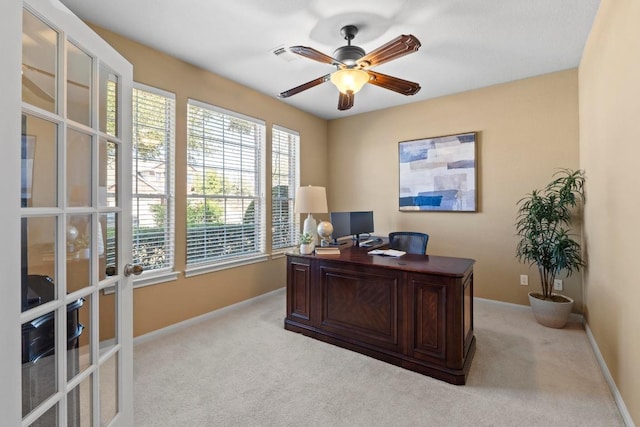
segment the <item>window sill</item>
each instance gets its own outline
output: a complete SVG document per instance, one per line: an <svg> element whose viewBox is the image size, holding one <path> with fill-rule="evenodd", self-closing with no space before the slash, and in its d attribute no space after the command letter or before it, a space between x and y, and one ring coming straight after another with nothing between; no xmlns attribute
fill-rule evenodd
<svg viewBox="0 0 640 427"><path fill-rule="evenodd" d="M148 286L162 283L177 280L179 273L174 271L167 270L163 271L157 271L152 273L150 272L146 275L143 274L142 276L134 279L133 282L133 289L140 288ZM115 285L110 285L103 288L102 291L104 295L109 295L115 293Z"/></svg>
<svg viewBox="0 0 640 427"><path fill-rule="evenodd" d="M256 263L268 261L269 259L268 255L263 254L250 257L237 258L223 261L211 262L193 265L186 268L184 274L186 278L190 277L233 268Z"/></svg>
<svg viewBox="0 0 640 427"><path fill-rule="evenodd" d="M290 247L284 248L280 248L272 251L271 255L271 259L275 260L276 259L284 258L285 257L287 253L292 253L290 252L294 251L297 246L292 246Z"/></svg>
<svg viewBox="0 0 640 427"><path fill-rule="evenodd" d="M151 272L147 275L143 274L143 275L139 277L134 279L133 284L134 289L153 285L177 280L180 272L172 271L160 271L158 272Z"/></svg>

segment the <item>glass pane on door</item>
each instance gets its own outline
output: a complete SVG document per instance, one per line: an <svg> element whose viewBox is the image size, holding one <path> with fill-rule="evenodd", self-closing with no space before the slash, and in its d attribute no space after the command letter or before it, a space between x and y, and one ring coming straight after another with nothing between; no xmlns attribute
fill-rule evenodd
<svg viewBox="0 0 640 427"><path fill-rule="evenodd" d="M115 416L119 410L118 405L118 389L118 363L119 353L116 353L100 366L100 404L101 414L100 418L101 422L101 426L106 426Z"/></svg>
<svg viewBox="0 0 640 427"><path fill-rule="evenodd" d="M119 160L118 145L114 142L109 141L104 138L100 140L99 149L99 193L98 205L101 207L113 207L117 206L118 194L118 166Z"/></svg>
<svg viewBox="0 0 640 427"><path fill-rule="evenodd" d="M37 420L28 427L55 427L59 425L58 420L58 404L56 404L46 411L44 415L43 415Z"/></svg>
<svg viewBox="0 0 640 427"><path fill-rule="evenodd" d="M91 221L92 215L69 215L67 222L67 291L69 293L82 289L91 285L91 245L92 241L91 234L92 226Z"/></svg>
<svg viewBox="0 0 640 427"><path fill-rule="evenodd" d="M68 309L68 315L69 323L68 327L67 354L68 365L67 374L67 380L70 380L80 373L89 368L93 360L90 347L92 331L91 330L91 302L92 296L89 294L69 304L71 310Z"/></svg>
<svg viewBox="0 0 640 427"><path fill-rule="evenodd" d="M54 123L32 115L23 114L23 134L21 140L22 155L21 164L22 198L21 207L53 207L57 205L58 148L58 126Z"/></svg>
<svg viewBox="0 0 640 427"><path fill-rule="evenodd" d="M93 375L90 375L85 379L69 393L68 402L68 410L69 425L77 427L90 427L93 425L92 420L92 381Z"/></svg>
<svg viewBox="0 0 640 427"><path fill-rule="evenodd" d="M91 127L91 119L92 113L91 102L92 58L73 43L69 42L67 44L67 118Z"/></svg>
<svg viewBox="0 0 640 427"><path fill-rule="evenodd" d="M56 312L49 312L31 321L22 324L21 332L22 338L22 391L23 395L22 406L22 415L25 416L51 396L58 391L57 376L57 354L55 350L55 338Z"/></svg>
<svg viewBox="0 0 640 427"><path fill-rule="evenodd" d="M117 336L116 332L117 324L116 316L117 286L113 293L100 293L99 300L100 323L99 340L99 350L101 355L106 352L117 344Z"/></svg>
<svg viewBox="0 0 640 427"><path fill-rule="evenodd" d="M92 164L92 136L69 128L67 138L67 202L68 206L77 207L86 207L91 206Z"/></svg>
<svg viewBox="0 0 640 427"><path fill-rule="evenodd" d="M57 86L57 67L58 33L28 11L24 11L23 18L23 40L22 53L23 57L22 70L22 100L30 104L50 112L56 112Z"/></svg>
<svg viewBox="0 0 640 427"><path fill-rule="evenodd" d="M100 258L99 279L103 280L107 277L116 275L120 269L118 257L118 218L116 213L104 213L100 217L99 223L101 231L98 235L98 249Z"/></svg>
<svg viewBox="0 0 640 427"><path fill-rule="evenodd" d="M21 219L21 238L22 242L21 255L22 279L21 277L22 312L29 310L56 299L57 293L55 284L57 280L56 261L57 249L56 240L57 218L53 216L39 216Z"/></svg>
<svg viewBox="0 0 640 427"><path fill-rule="evenodd" d="M118 105L119 80L117 75L115 74L105 66L101 66L99 70L99 80L100 98L106 101L101 103L99 112L100 122L100 131L112 136L121 136L119 132L118 125L119 116Z"/></svg>

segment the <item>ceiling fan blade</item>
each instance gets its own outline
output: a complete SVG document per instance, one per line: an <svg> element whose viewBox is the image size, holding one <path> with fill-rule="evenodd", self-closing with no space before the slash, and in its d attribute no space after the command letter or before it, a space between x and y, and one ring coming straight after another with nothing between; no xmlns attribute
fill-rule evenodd
<svg viewBox="0 0 640 427"><path fill-rule="evenodd" d="M417 51L421 45L418 39L412 35L400 35L389 42L370 52L358 61L359 65L364 68L376 66L389 61Z"/></svg>
<svg viewBox="0 0 640 427"><path fill-rule="evenodd" d="M370 76L369 83L387 89L391 90L404 95L414 95L421 89L420 85L416 83L380 73L367 70Z"/></svg>
<svg viewBox="0 0 640 427"><path fill-rule="evenodd" d="M320 84L330 80L330 74L326 75L318 78L303 84L296 87L283 92L278 95L279 98L286 98L316 86Z"/></svg>
<svg viewBox="0 0 640 427"><path fill-rule="evenodd" d="M317 50L310 47L302 46L293 46L288 49L294 53L316 61L329 64L334 65L342 64L342 62Z"/></svg>
<svg viewBox="0 0 640 427"><path fill-rule="evenodd" d="M339 91L339 95L338 110L347 110L353 107L354 103L354 93L350 91L349 90L347 94L340 92Z"/></svg>

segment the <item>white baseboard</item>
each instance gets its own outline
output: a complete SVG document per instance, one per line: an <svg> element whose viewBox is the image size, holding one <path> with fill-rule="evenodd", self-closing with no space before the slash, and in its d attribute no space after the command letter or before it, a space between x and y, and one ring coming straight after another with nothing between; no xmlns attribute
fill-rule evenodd
<svg viewBox="0 0 640 427"><path fill-rule="evenodd" d="M501 301L483 298L477 297L472 298L475 300L493 304L506 306L509 307L517 309L529 309L530 311L530 306L526 305L519 304Z"/></svg>
<svg viewBox="0 0 640 427"><path fill-rule="evenodd" d="M587 322L583 321L586 333L598 363L613 396L614 400L627 427L636 427L629 413L622 397L613 378L610 373L610 372L595 340Z"/></svg>
<svg viewBox="0 0 640 427"><path fill-rule="evenodd" d="M525 305L507 302L501 301L482 298L474 297L474 301L475 300L498 305L502 305L508 307L521 310L531 310L531 307L529 305ZM570 313L570 320L578 322L584 323L584 318L582 314L574 313Z"/></svg>
<svg viewBox="0 0 640 427"><path fill-rule="evenodd" d="M142 343L174 332L194 325L210 319L218 317L230 311L246 305L249 305L259 301L277 292L283 292L285 288L283 287L249 299L204 314L184 321L173 324L161 329L156 330L134 338L133 341L134 346Z"/></svg>
<svg viewBox="0 0 640 427"><path fill-rule="evenodd" d="M499 301L494 299L490 299L477 297L473 297L474 302L475 301L480 301L485 302L489 304L502 305L506 307L509 307L514 308L520 310L531 310L531 307L527 305L517 304L513 302Z"/></svg>

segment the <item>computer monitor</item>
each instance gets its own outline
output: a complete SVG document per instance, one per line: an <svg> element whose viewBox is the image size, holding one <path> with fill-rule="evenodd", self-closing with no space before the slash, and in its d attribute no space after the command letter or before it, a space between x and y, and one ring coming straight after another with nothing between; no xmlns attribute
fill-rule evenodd
<svg viewBox="0 0 640 427"><path fill-rule="evenodd" d="M356 236L356 240L358 239L358 235L361 234L374 233L373 211L360 211L358 212L351 212L351 221L350 234Z"/></svg>
<svg viewBox="0 0 640 427"><path fill-rule="evenodd" d="M330 221L333 227L334 244L338 243L338 238L346 236L352 236L358 243L360 234L372 233L374 232L373 211L354 211L350 212L330 212Z"/></svg>
<svg viewBox="0 0 640 427"><path fill-rule="evenodd" d="M351 235L350 228L350 212L330 212L330 221L333 227L333 232L332 234L334 239L333 244L339 245L338 238Z"/></svg>

